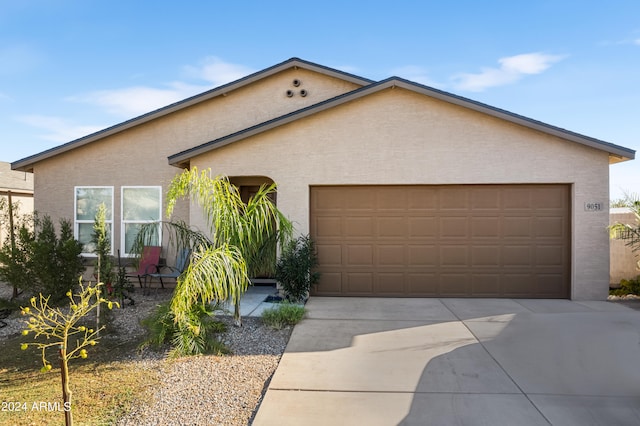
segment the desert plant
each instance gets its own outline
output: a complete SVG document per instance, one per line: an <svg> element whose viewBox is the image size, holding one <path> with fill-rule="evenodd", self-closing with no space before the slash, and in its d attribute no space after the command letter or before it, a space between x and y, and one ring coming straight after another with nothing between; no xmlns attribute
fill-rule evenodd
<svg viewBox="0 0 640 426"><path fill-rule="evenodd" d="M628 194L625 202L626 206L634 213L636 220L636 224L627 224L617 223L609 227L610 235L611 238L625 240L627 246L631 247L633 252L640 250L640 198L636 195L630 196Z"/></svg>
<svg viewBox="0 0 640 426"><path fill-rule="evenodd" d="M620 282L620 287L610 290L610 295L621 296L625 296L631 294L636 295L640 295L640 275L636 277L631 279L622 279Z"/></svg>
<svg viewBox="0 0 640 426"><path fill-rule="evenodd" d="M173 302L176 317L180 317L180 311L187 311L190 305L199 301L223 301L231 299L235 307L239 308L239 301L249 282L248 277L251 265L247 266L247 259L251 259L278 233L284 242L291 235L292 225L276 207L270 196L276 189L275 185L263 185L255 196L246 204L241 200L238 189L224 176L210 177L210 171L199 172L194 168L179 175L172 181L168 193L167 215L170 216L178 199L188 197L200 205L208 221L211 245L201 244L200 249L195 251L196 256L177 287ZM208 271L226 271L215 280L207 279ZM239 321L239 309L235 311Z"/></svg>
<svg viewBox="0 0 640 426"><path fill-rule="evenodd" d="M276 279L282 286L287 298L293 302L297 302L303 300L307 297L312 285L318 282L320 276L318 272L313 270L318 264L313 240L308 236L301 236L296 239L289 242L285 247L276 265Z"/></svg>
<svg viewBox="0 0 640 426"><path fill-rule="evenodd" d="M41 294L30 299L30 306L22 307L22 315L29 316L28 327L21 333L26 336L33 333L35 339L42 335L47 339L30 343L22 343L21 349L27 350L29 346L33 346L41 350L43 366L40 371L45 372L52 370L52 365L47 358L47 350L53 348L58 350L61 368L63 399L63 404L66 426L72 425L72 418L71 391L69 387L69 361L78 358L87 358L88 354L87 347L97 344L99 329L95 330L79 324L90 312L99 307L101 303L106 303L110 310L114 304L101 297L100 283L93 287L89 285L85 287L80 278L79 282L80 292L75 295L69 290L66 295L70 301L68 313L58 308L53 308L49 306L50 295L46 297Z"/></svg>
<svg viewBox="0 0 640 426"><path fill-rule="evenodd" d="M304 306L299 305L288 302L283 302L272 308L265 309L262 313L262 319L264 323L273 328L278 330L288 325L294 325L303 319L306 312Z"/></svg>
<svg viewBox="0 0 640 426"><path fill-rule="evenodd" d="M214 319L212 308L208 305L194 305L187 316L187 322L193 326L182 329L183 325L176 323L169 301L158 306L150 316L142 321L143 326L148 330L148 336L143 345L158 349L165 344L172 344L172 349L168 354L173 357L199 353L227 354L229 350L215 338L215 334L226 332L226 325Z"/></svg>

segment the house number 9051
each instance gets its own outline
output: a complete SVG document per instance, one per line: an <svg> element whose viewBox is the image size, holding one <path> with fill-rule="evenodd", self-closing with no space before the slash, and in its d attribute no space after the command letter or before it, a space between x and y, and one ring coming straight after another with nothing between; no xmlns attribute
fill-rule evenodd
<svg viewBox="0 0 640 426"><path fill-rule="evenodd" d="M585 211L599 211L603 210L603 204L598 202L588 202L584 204Z"/></svg>

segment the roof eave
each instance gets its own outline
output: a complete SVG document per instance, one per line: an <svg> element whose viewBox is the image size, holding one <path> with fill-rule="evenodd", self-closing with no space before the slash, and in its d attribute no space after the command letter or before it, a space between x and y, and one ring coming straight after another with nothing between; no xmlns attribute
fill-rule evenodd
<svg viewBox="0 0 640 426"><path fill-rule="evenodd" d="M285 61L226 84L150 112L94 133L11 163L11 168L15 170L33 172L35 163L39 162L98 140L121 132L167 115L177 111L214 98L220 96L264 78L288 69L297 67L317 72L360 85L371 85L372 80L310 62L295 57Z"/></svg>
<svg viewBox="0 0 640 426"><path fill-rule="evenodd" d="M617 162L630 160L635 158L635 151L630 149L563 129L475 101L397 77L390 78L356 89L352 91L268 121L181 152L168 157L169 164L179 167L192 158L203 153L289 123L302 118L325 110L337 105L357 99L388 88L399 87L492 116L542 132L597 149L608 152L611 158L617 158Z"/></svg>

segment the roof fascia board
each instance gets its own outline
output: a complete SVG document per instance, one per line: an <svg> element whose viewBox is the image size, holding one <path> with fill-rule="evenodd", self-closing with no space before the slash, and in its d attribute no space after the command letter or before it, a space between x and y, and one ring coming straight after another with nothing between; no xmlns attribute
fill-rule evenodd
<svg viewBox="0 0 640 426"><path fill-rule="evenodd" d="M328 109L343 103L349 102L379 91L395 87L402 88L489 115L542 132L607 152L622 159L635 159L635 151L603 141L585 136L550 125L478 102L419 84L397 77L391 77L386 79L307 107L229 135L181 152L168 157L169 165L180 167L188 163L190 159L207 151L221 147L246 138Z"/></svg>
<svg viewBox="0 0 640 426"><path fill-rule="evenodd" d="M118 133L183 109L225 94L260 80L288 69L297 67L317 72L332 77L351 82L358 85L369 85L375 81L297 58L293 58L254 73L242 78L185 99L134 118L123 122L86 136L11 163L12 170L32 171L35 163Z"/></svg>

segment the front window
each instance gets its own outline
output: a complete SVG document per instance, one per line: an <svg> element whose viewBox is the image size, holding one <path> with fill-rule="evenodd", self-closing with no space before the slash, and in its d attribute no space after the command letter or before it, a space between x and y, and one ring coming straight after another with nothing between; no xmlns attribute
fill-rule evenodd
<svg viewBox="0 0 640 426"><path fill-rule="evenodd" d="M113 187L75 187L75 205L74 236L83 246L83 255L94 255L95 245L92 241L94 232L93 228L96 214L101 203L106 205L106 222L111 243L111 252L113 252L112 226L113 222Z"/></svg>
<svg viewBox="0 0 640 426"><path fill-rule="evenodd" d="M128 186L122 188L122 223L121 230L122 234L121 243L122 248L125 255L130 255L135 241L140 229L143 224L157 222L157 227L153 235L153 239L147 242L148 245L160 245L161 235L160 236L161 228L160 224L162 203L161 198L161 186Z"/></svg>

